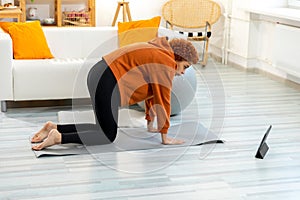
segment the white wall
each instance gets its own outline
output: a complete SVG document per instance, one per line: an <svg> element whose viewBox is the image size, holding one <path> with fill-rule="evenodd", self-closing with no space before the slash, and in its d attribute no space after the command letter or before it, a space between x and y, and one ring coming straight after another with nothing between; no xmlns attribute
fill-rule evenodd
<svg viewBox="0 0 300 200"><path fill-rule="evenodd" d="M298 28L292 27L289 25L283 25L290 28L285 28L285 36L278 36L279 33L282 33L282 28L277 23L296 23L291 20L281 19L280 17L274 16L268 17L264 15L255 15L250 13L251 8L258 10L260 9L279 8L288 7L288 0L229 0L227 5L229 8L231 3L232 11L230 17L230 23L228 33L227 53L229 62L234 63L245 68L257 68L287 79L300 83L300 65L296 64L300 62L300 51L295 50L299 48L296 42L300 42L298 38L300 33L300 20L297 24ZM290 44L284 46L281 44Z"/></svg>
<svg viewBox="0 0 300 200"><path fill-rule="evenodd" d="M133 20L147 19L152 17L154 16L161 15L161 9L163 5L168 0L128 0L131 14ZM96 26L110 26L112 23L116 10L118 3L116 3L120 0L96 0ZM118 19L120 19L117 21L122 21L122 11L120 11Z"/></svg>

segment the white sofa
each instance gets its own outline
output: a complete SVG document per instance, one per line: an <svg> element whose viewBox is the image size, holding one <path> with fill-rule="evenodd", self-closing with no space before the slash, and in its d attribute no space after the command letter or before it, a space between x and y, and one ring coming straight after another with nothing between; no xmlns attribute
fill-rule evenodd
<svg viewBox="0 0 300 200"><path fill-rule="evenodd" d="M92 66L91 59L94 63L100 60L103 55L117 48L118 49L117 28L113 27L88 27L84 28L70 27L63 28L53 27L44 27L43 29L50 49L55 59L17 60L13 59L12 45L12 41L9 35L1 30L0 35L0 90L1 110L6 112L6 101L42 100L62 99L83 98L89 97L85 81L81 84L76 84L79 78L84 80L84 76L78 77L79 74L84 74L82 67L88 62ZM98 51L94 52L96 48Z"/></svg>
<svg viewBox="0 0 300 200"><path fill-rule="evenodd" d="M86 82L86 76L89 69L107 53L118 48L117 27L66 27L62 28L54 27L43 27L44 32L50 49L55 58L51 59L17 60L13 59L12 42L9 34L5 33L0 29L0 91L1 111L6 112L6 102L9 101L48 100L89 98ZM175 37L171 31L160 27L159 32L159 36L167 35L170 37Z"/></svg>

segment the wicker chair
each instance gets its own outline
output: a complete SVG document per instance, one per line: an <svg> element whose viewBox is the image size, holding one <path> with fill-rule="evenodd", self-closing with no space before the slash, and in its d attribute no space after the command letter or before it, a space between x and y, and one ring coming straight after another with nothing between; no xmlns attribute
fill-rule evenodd
<svg viewBox="0 0 300 200"><path fill-rule="evenodd" d="M207 63L208 51L209 39L211 35L211 25L218 21L220 17L221 13L221 7L216 2L209 0L170 0L163 5L162 11L162 15L167 24L166 26L183 34L187 36L188 40L197 41L203 41L202 58L200 62L204 67ZM197 32L199 29L204 31L202 32Z"/></svg>

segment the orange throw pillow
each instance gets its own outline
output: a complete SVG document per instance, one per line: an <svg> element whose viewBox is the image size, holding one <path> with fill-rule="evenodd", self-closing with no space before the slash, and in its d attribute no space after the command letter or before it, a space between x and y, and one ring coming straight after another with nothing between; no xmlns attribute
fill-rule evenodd
<svg viewBox="0 0 300 200"><path fill-rule="evenodd" d="M158 16L147 20L141 20L128 22L118 23L118 29L119 45L120 47L134 43L139 42L146 42L153 39L153 38L157 37L158 29L160 22L161 18L162 17Z"/></svg>
<svg viewBox="0 0 300 200"><path fill-rule="evenodd" d="M14 22L0 22L0 26L3 30L4 32L8 33L8 28L16 23Z"/></svg>
<svg viewBox="0 0 300 200"><path fill-rule="evenodd" d="M8 27L8 32L10 35L12 39L13 43L13 50L14 58L17 59L40 59L53 58L53 56L49 48L43 31L39 21L33 21L35 22L15 23Z"/></svg>

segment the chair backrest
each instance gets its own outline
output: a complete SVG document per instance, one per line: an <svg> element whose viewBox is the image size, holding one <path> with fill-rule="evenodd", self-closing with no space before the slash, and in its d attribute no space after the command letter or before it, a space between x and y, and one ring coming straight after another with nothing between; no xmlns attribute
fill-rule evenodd
<svg viewBox="0 0 300 200"><path fill-rule="evenodd" d="M221 10L220 5L213 1L209 0L170 0L163 5L162 11L162 15L165 20L173 26L184 28L202 28L206 26L206 22L213 24L219 19L221 14Z"/></svg>

